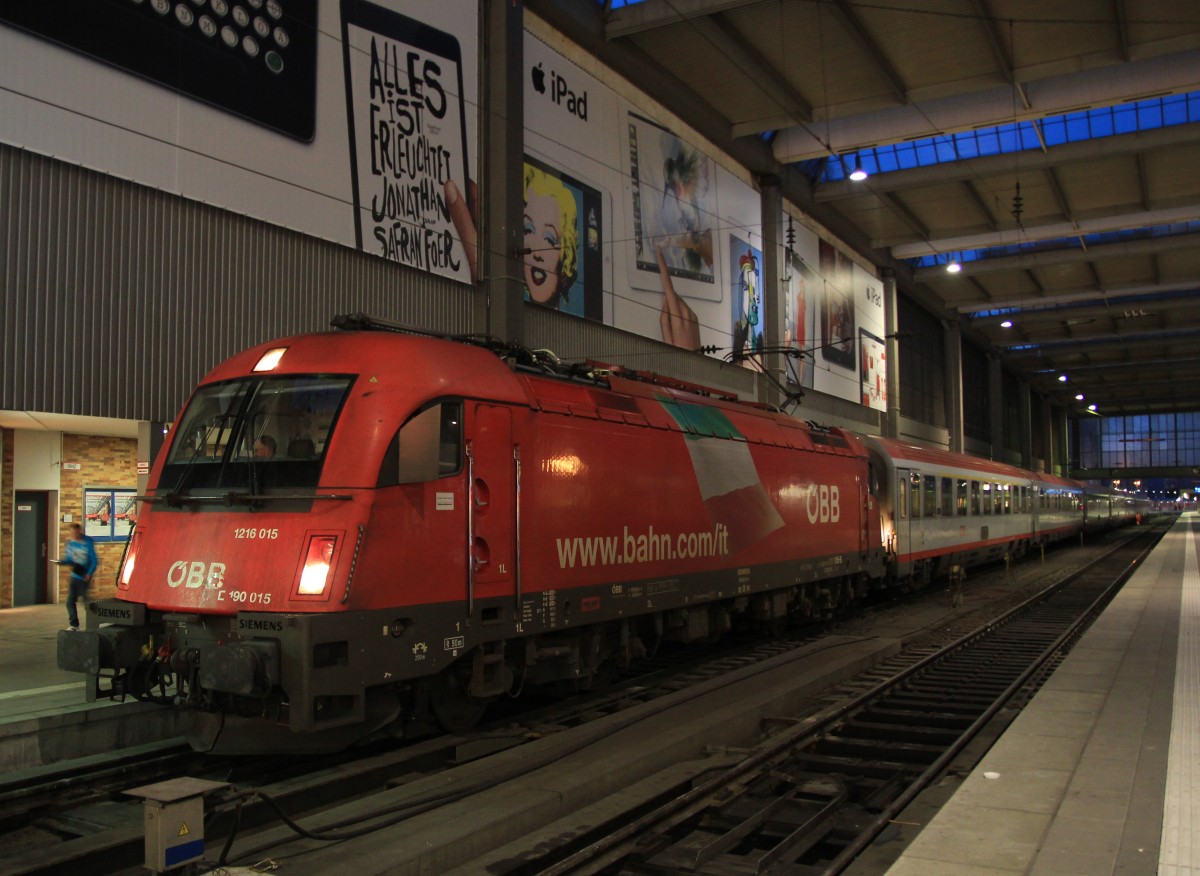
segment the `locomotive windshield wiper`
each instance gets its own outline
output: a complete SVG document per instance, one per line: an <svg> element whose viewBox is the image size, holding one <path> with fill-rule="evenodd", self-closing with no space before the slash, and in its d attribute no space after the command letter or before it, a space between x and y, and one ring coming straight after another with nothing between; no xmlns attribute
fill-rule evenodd
<svg viewBox="0 0 1200 876"><path fill-rule="evenodd" d="M271 501L286 500L351 500L353 496L345 494L306 492L259 494L230 491L220 494L198 495L193 494L185 495L175 492L165 495L138 495L137 499L151 504L164 503L171 507L181 507L185 505L210 505L221 504L229 506L238 505L246 505L261 506Z"/></svg>

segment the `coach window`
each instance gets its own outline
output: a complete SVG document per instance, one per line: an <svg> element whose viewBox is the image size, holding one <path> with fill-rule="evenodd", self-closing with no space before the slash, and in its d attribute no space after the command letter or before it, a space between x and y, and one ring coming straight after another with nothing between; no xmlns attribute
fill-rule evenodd
<svg viewBox="0 0 1200 876"><path fill-rule="evenodd" d="M918 472L913 472L910 477L910 505L912 518L916 519L922 517L921 500L921 476Z"/></svg>
<svg viewBox="0 0 1200 876"><path fill-rule="evenodd" d="M930 475L925 475L924 480L924 515L928 517L937 516L940 512L938 505L937 480L936 476Z"/></svg>
<svg viewBox="0 0 1200 876"><path fill-rule="evenodd" d="M1012 514L1012 486L1009 484L1003 484L999 486L1001 490L1000 497L1002 504L1002 513L1007 514Z"/></svg>
<svg viewBox="0 0 1200 876"><path fill-rule="evenodd" d="M378 482L380 486L397 484L427 482L456 473L461 467L462 431L462 404L456 401L438 403L426 408L409 418L396 433L385 455Z"/></svg>
<svg viewBox="0 0 1200 876"><path fill-rule="evenodd" d="M973 480L970 487L971 493L970 507L972 515L980 515L980 482Z"/></svg>
<svg viewBox="0 0 1200 876"><path fill-rule="evenodd" d="M982 485L982 514L989 515L993 513L992 484L985 482Z"/></svg>
<svg viewBox="0 0 1200 876"><path fill-rule="evenodd" d="M964 480L957 481L956 496L956 512L958 516L965 516L968 512L968 482Z"/></svg>
<svg viewBox="0 0 1200 876"><path fill-rule="evenodd" d="M944 476L941 480L941 510L943 514L949 516L954 514L954 481L950 478Z"/></svg>
<svg viewBox="0 0 1200 876"><path fill-rule="evenodd" d="M1003 505L1001 491L1001 485L995 484L993 488L994 509L994 513L999 514L1003 514Z"/></svg>

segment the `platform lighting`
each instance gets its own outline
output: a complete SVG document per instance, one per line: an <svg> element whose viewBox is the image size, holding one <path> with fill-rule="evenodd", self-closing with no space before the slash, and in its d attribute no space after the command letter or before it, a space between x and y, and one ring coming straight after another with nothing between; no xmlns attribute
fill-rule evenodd
<svg viewBox="0 0 1200 876"><path fill-rule="evenodd" d="M1080 401L1084 400L1085 397L1083 393L1078 393L1075 397L1076 400Z"/></svg>
<svg viewBox="0 0 1200 876"><path fill-rule="evenodd" d="M949 273L954 274L961 272L962 268L961 264L955 260L951 260L947 265L946 269Z"/></svg>
<svg viewBox="0 0 1200 876"><path fill-rule="evenodd" d="M856 165L849 175L849 179L853 181L860 182L868 178L868 172L859 165Z"/></svg>
<svg viewBox="0 0 1200 876"><path fill-rule="evenodd" d="M1095 404L1090 404L1087 409L1090 411L1096 411L1097 409L1097 405Z"/></svg>
<svg viewBox="0 0 1200 876"><path fill-rule="evenodd" d="M1013 322L1010 320L1005 320L1000 323L1001 327L1006 329L1013 327Z"/></svg>
<svg viewBox="0 0 1200 876"><path fill-rule="evenodd" d="M1066 382L1068 381L1068 377L1064 374L1060 374L1058 378L1059 382Z"/></svg>

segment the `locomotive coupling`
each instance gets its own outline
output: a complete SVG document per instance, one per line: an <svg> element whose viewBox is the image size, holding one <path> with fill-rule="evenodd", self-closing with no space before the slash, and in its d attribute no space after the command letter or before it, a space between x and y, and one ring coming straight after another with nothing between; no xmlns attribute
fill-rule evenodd
<svg viewBox="0 0 1200 876"><path fill-rule="evenodd" d="M264 696L280 682L280 666L279 647L276 641L255 641L228 642L200 651L199 683L204 689L248 696Z"/></svg>

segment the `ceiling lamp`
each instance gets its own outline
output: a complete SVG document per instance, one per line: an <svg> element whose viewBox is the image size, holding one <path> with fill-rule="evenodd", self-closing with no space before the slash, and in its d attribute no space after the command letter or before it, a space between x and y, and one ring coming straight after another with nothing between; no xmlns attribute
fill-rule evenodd
<svg viewBox="0 0 1200 876"><path fill-rule="evenodd" d="M1088 406L1088 410L1093 412L1097 410L1097 405L1093 403Z"/></svg>
<svg viewBox="0 0 1200 876"><path fill-rule="evenodd" d="M856 152L852 168L848 176L851 181L860 182L868 178L868 172L862 166L858 155Z"/></svg>
<svg viewBox="0 0 1200 876"><path fill-rule="evenodd" d="M1080 401L1084 400L1085 397L1083 393L1078 393L1075 397L1076 400Z"/></svg>
<svg viewBox="0 0 1200 876"><path fill-rule="evenodd" d="M1001 327L1006 329L1010 328L1014 325L1011 320L1005 320L1000 323Z"/></svg>
<svg viewBox="0 0 1200 876"><path fill-rule="evenodd" d="M956 260L951 260L947 265L946 269L949 273L954 274L961 272L962 268L961 264Z"/></svg>
<svg viewBox="0 0 1200 876"><path fill-rule="evenodd" d="M1068 376L1065 374L1060 374L1058 378L1059 381L1064 383L1068 381Z"/></svg>

